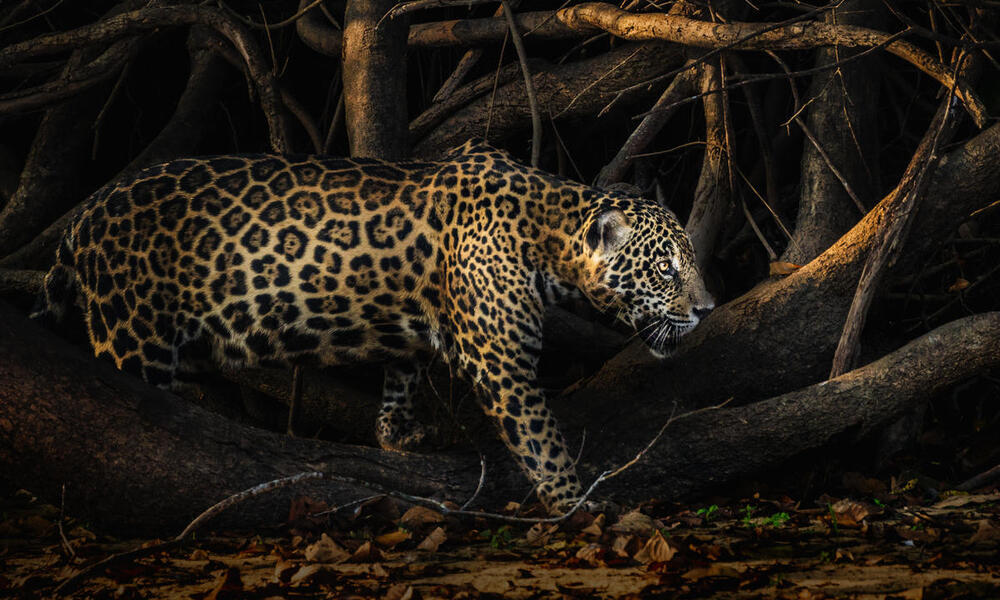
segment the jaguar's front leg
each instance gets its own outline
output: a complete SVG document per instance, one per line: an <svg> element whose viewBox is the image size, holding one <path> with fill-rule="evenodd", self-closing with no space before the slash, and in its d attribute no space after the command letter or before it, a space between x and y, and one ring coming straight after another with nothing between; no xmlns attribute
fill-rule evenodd
<svg viewBox="0 0 1000 600"><path fill-rule="evenodd" d="M500 378L498 390L496 382L492 386L497 393L491 393L492 405L484 407L496 420L503 439L536 486L537 496L551 513L564 513L576 504L583 492L581 483L576 473L574 458L570 454L554 417L546 404L542 391L533 385L512 383L521 378L518 374ZM502 389L505 382L510 389ZM534 381L533 373L529 380Z"/></svg>

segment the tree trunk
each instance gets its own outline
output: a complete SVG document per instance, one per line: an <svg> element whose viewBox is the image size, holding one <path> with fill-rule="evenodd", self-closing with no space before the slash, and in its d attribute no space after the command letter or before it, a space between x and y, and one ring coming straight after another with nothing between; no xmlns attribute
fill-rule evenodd
<svg viewBox="0 0 1000 600"><path fill-rule="evenodd" d="M805 98L810 101L806 124L815 141L805 138L802 158L799 207L793 238L781 260L803 265L819 255L857 222L864 213L861 207L870 208L878 193L878 131L876 109L878 105L880 64L877 56L870 56L815 75ZM880 21L881 3L870 0L853 0L827 13L825 19L827 23L872 26ZM832 47L817 50L816 67L848 60L860 51L849 48Z"/></svg>
<svg viewBox="0 0 1000 600"><path fill-rule="evenodd" d="M405 158L408 154L406 75L406 51L408 26L406 17L382 19L396 4L395 0L349 0L346 8L343 50L343 81L347 129L352 156L370 156L389 160Z"/></svg>

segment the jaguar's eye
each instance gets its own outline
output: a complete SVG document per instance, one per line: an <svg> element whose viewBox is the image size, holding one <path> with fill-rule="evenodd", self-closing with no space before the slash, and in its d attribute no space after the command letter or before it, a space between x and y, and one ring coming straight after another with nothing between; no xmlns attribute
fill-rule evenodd
<svg viewBox="0 0 1000 600"><path fill-rule="evenodd" d="M664 258L657 261L656 263L656 267L663 277L669 280L674 278L677 274L676 270L669 259Z"/></svg>

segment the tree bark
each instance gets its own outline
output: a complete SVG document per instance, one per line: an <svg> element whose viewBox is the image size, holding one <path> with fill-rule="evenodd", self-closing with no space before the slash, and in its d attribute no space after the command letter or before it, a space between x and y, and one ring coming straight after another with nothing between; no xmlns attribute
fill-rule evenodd
<svg viewBox="0 0 1000 600"><path fill-rule="evenodd" d="M284 520L291 495L303 493L335 505L371 494L363 482L411 494L463 501L471 495L479 478L479 459L469 455L419 455L289 437L240 425L178 399L89 356L25 319L6 304L0 305L0 478L53 500L66 485L65 510L120 535L173 535L204 509L237 491L281 477L314 470L358 481L322 481L299 489L260 497L223 516L213 527L252 526ZM678 497L776 465L803 450L820 447L835 439L858 439L951 383L1000 364L1000 313L987 313L949 323L876 362L829 382L748 406L707 412L677 422L641 462L600 488L597 495L632 502L652 497ZM654 404L622 389L612 410L558 410L561 418L577 431L582 424L601 423L588 439L581 468L588 476L621 463L651 441L670 412L669 396ZM486 486L480 501L490 507L523 495L528 486L507 456L501 462L488 462ZM644 400L644 411L621 410Z"/></svg>
<svg viewBox="0 0 1000 600"><path fill-rule="evenodd" d="M396 4L394 0L349 0L346 8L343 53L343 76L346 122L352 156L367 156L391 160L404 158L408 155L406 75L406 43L408 27L407 18L382 19Z"/></svg>
<svg viewBox="0 0 1000 600"><path fill-rule="evenodd" d="M830 161L848 183L862 205L870 208L880 188L878 180L878 144L876 110L879 92L878 78L879 62L877 57L870 56L814 76L806 97L810 102L806 122L809 129L825 152L826 158L812 142L806 140L802 158L799 208L792 240L781 260L799 264L808 262L820 254L855 224L863 214L826 161ZM825 17L827 24L870 25L881 22L880 3L869 0L855 0L830 11ZM859 51L846 48L832 47L817 50L816 67L837 63L856 55Z"/></svg>
<svg viewBox="0 0 1000 600"><path fill-rule="evenodd" d="M648 89L636 89L622 97L619 91L637 81L644 81L665 73L681 65L684 59L683 49L663 44L650 43L639 45L625 45L591 59L560 65L552 65L533 60L531 68L540 110L556 119L570 119L595 114L612 101L633 99L650 93ZM530 120L531 110L526 98L524 82L516 79L497 89L496 95L486 94L457 111L414 145L414 155L425 157L436 156L471 137L484 136L489 122L489 139L494 140L502 139L524 128Z"/></svg>

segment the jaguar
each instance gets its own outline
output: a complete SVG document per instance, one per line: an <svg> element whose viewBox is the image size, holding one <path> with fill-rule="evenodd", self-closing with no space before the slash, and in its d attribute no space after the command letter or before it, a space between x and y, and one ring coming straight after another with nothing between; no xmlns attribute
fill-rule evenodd
<svg viewBox="0 0 1000 600"><path fill-rule="evenodd" d="M545 306L577 293L631 326L656 355L666 355L714 306L697 267L691 243L675 216L656 201L621 191L596 189L527 166L481 140L472 140L436 161L391 162L318 156L234 155L172 160L103 187L85 202L60 241L54 266L47 273L36 317L62 318L71 305L80 306L93 353L161 388L175 388L215 363L233 367L304 364L339 365L371 360L385 363L383 398L376 424L376 437L385 449L408 450L425 435L413 412L413 396L422 366L438 354L473 381L482 405L550 512L562 513L583 495L573 459L536 381Z"/></svg>

